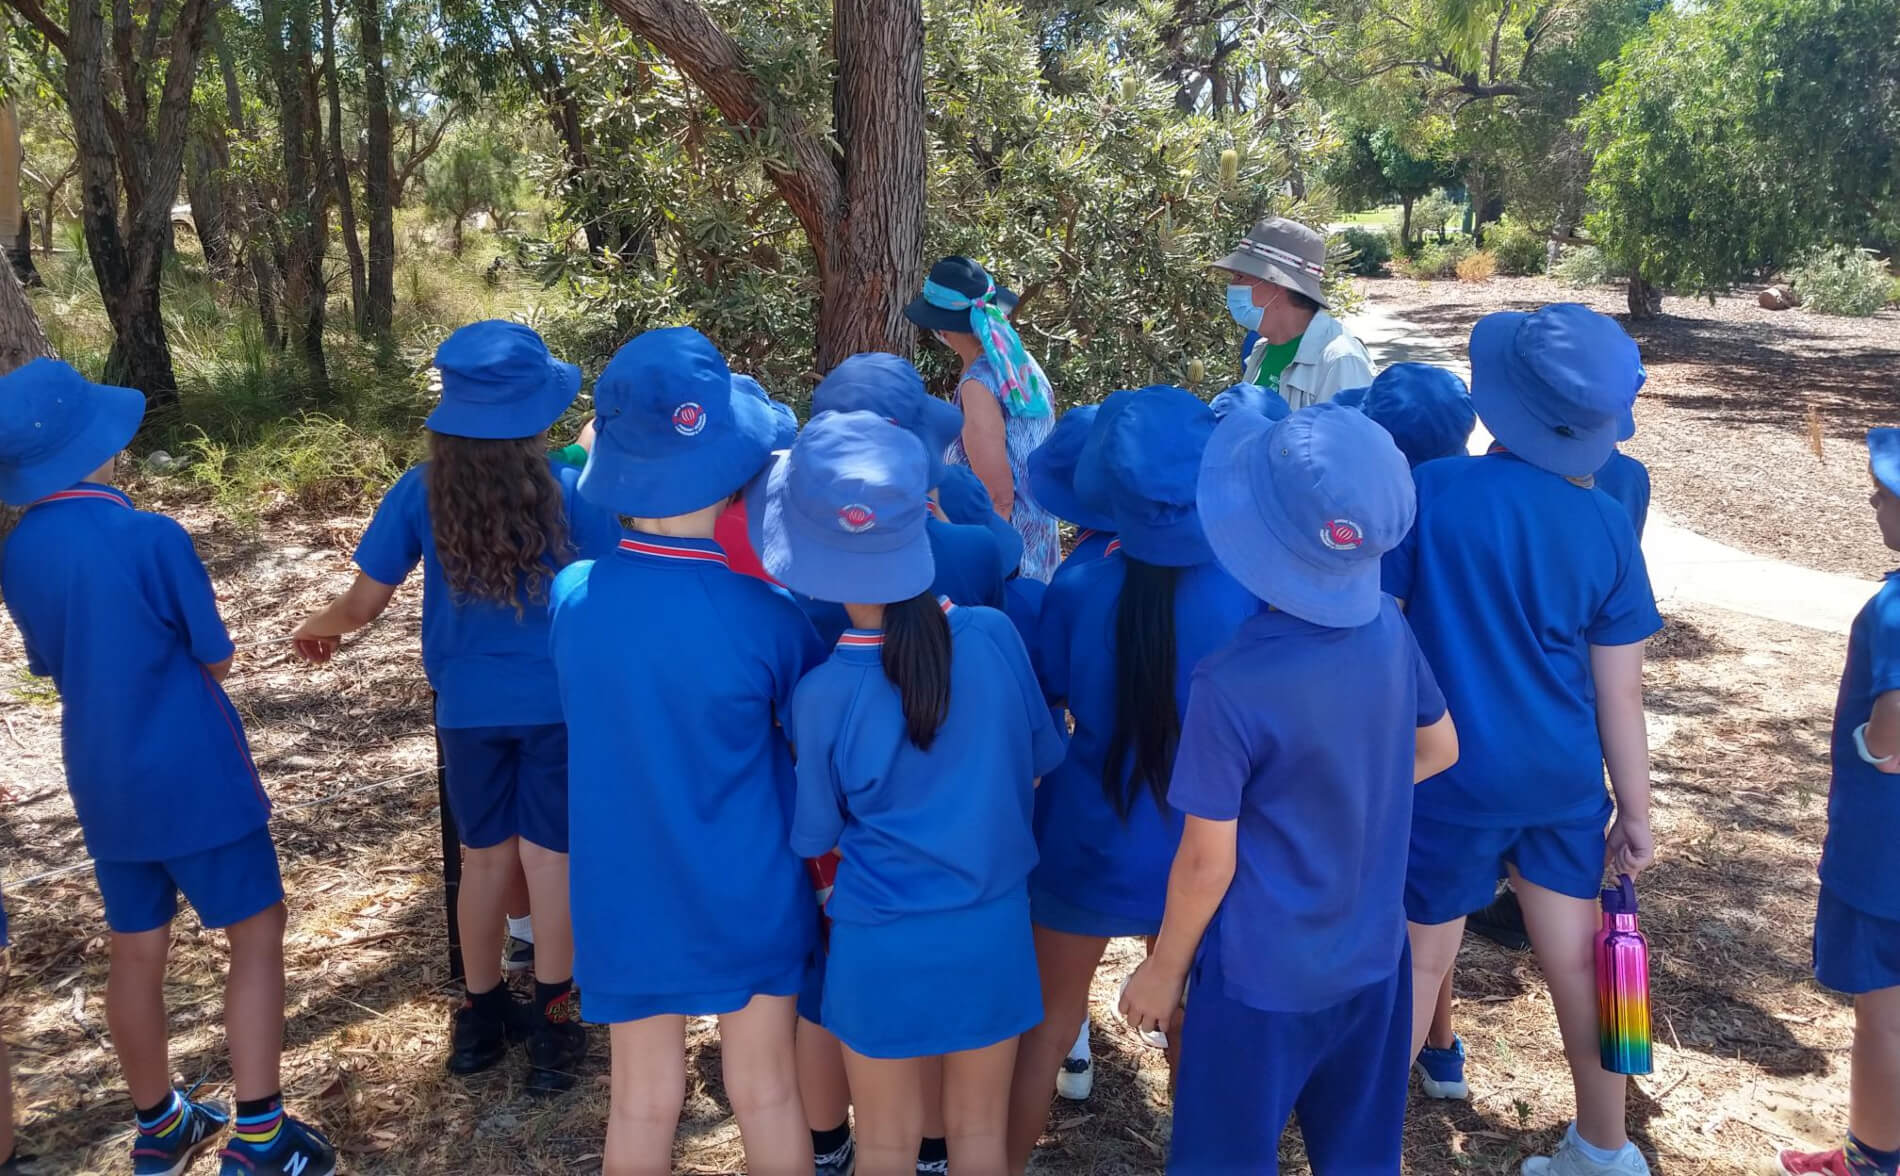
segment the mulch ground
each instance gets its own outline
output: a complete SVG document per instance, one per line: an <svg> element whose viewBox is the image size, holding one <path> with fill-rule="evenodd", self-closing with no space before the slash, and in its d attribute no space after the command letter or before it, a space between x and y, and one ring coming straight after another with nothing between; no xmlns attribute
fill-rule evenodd
<svg viewBox="0 0 1900 1176"><path fill-rule="evenodd" d="M1543 278L1501 278L1478 284L1391 278L1362 283L1368 300L1428 329L1461 341L1479 316L1500 309L1528 310L1552 301L1579 301L1622 319L1641 347L1649 377L1636 406L1638 433L1626 449L1650 468L1656 508L1695 532L1751 552L1822 570L1876 578L1895 565L1880 543L1866 504L1869 485L1863 437L1870 427L1900 425L1900 311L1888 310L1860 320L1796 311L1773 312L1758 307L1753 289L1708 300L1666 298L1661 318L1629 323L1620 286L1577 290Z"/></svg>

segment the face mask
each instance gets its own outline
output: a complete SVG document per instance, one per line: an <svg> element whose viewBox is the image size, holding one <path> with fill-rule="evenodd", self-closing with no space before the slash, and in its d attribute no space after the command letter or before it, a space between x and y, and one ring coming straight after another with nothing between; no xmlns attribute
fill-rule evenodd
<svg viewBox="0 0 1900 1176"><path fill-rule="evenodd" d="M1235 322L1247 331L1257 331L1262 320L1263 308L1253 305L1252 286L1244 284L1231 284L1227 286L1226 297L1228 310Z"/></svg>

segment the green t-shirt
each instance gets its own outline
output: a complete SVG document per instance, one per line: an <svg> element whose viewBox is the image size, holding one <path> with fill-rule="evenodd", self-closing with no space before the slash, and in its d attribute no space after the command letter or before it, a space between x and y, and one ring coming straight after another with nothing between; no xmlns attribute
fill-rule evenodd
<svg viewBox="0 0 1900 1176"><path fill-rule="evenodd" d="M1304 334L1283 343L1275 344L1270 342L1266 344L1262 363L1255 377L1255 382L1260 386L1278 393L1281 374L1297 355Z"/></svg>
<svg viewBox="0 0 1900 1176"><path fill-rule="evenodd" d="M551 452L549 457L577 468L585 467L588 457L588 452L586 448L578 444L572 444Z"/></svg>

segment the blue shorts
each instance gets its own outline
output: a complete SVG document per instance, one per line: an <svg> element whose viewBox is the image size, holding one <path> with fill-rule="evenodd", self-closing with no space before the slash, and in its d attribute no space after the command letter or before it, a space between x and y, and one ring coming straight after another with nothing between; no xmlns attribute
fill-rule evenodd
<svg viewBox="0 0 1900 1176"><path fill-rule="evenodd" d="M525 726L437 728L444 759L449 804L462 843L473 849L491 848L517 836L537 846L559 853L568 852L568 740L564 723Z"/></svg>
<svg viewBox="0 0 1900 1176"><path fill-rule="evenodd" d="M0 902L0 949L4 949L10 945L8 934L8 923L4 905Z"/></svg>
<svg viewBox="0 0 1900 1176"><path fill-rule="evenodd" d="M1493 828L1459 825L1414 815L1404 899L1408 921L1423 925L1444 924L1482 909L1495 899L1502 865L1511 863L1526 881L1561 894L1582 899L1596 899L1600 893L1604 871L1608 809L1583 821L1544 826Z"/></svg>
<svg viewBox="0 0 1900 1176"><path fill-rule="evenodd" d="M1814 975L1821 985L1839 992L1854 995L1900 986L1900 921L1886 919L1861 911L1841 899L1824 885L1820 892L1813 941Z"/></svg>
<svg viewBox="0 0 1900 1176"><path fill-rule="evenodd" d="M983 1048L1017 1036L1043 1021L1043 1008L1026 889L1000 899L953 911L906 915L882 924L853 924L834 920L824 981L822 1025L856 1053L866 1057L892 1059L934 1056Z"/></svg>
<svg viewBox="0 0 1900 1176"><path fill-rule="evenodd" d="M1044 890L1032 887L1030 891L1030 914L1033 925L1049 930L1073 935L1099 938L1148 937L1159 934L1159 920L1147 920L1089 910L1065 901Z"/></svg>
<svg viewBox="0 0 1900 1176"><path fill-rule="evenodd" d="M109 928L116 933L135 934L163 928L175 918L179 892L197 913L203 927L214 930L235 925L283 901L284 896L277 854L268 827L261 827L234 842L180 858L153 862L94 861L94 869Z"/></svg>
<svg viewBox="0 0 1900 1176"><path fill-rule="evenodd" d="M1216 952L1203 952L1192 973L1181 1029L1181 1048L1168 1172L1173 1176L1277 1173L1280 1140L1289 1117L1297 1113L1313 1172L1372 1176L1399 1172L1411 1060L1409 1055L1412 1013L1409 947L1391 978L1360 989L1330 1008L1304 1013L1269 1012L1253 1008L1227 996Z"/></svg>
<svg viewBox="0 0 1900 1176"><path fill-rule="evenodd" d="M798 996L805 978L806 965L802 962L796 969L758 984L721 992L654 994L619 994L588 988L580 993L582 1019L588 1023L612 1025L667 1015L692 1016L718 1016L740 1011L756 996Z"/></svg>

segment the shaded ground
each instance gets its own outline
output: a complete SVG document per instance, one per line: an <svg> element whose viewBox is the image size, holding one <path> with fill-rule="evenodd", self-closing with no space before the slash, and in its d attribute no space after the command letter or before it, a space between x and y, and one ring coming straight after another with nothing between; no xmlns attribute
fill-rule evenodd
<svg viewBox="0 0 1900 1176"><path fill-rule="evenodd" d="M1638 433L1627 449L1651 469L1656 506L1693 531L1748 551L1827 571L1876 577L1893 567L1867 517L1868 477L1863 439L1869 427L1900 424L1900 311L1887 310L1865 320L1762 310L1746 292L1707 301L1669 297L1662 318L1629 326L1642 349L1649 377L1637 404ZM1576 290L1542 278L1495 279L1487 283L1421 282L1395 278L1364 281L1368 300L1427 329L1461 341L1479 316L1499 308L1528 310L1551 301L1579 301L1627 320L1621 287Z"/></svg>
<svg viewBox="0 0 1900 1176"><path fill-rule="evenodd" d="M525 1098L515 1068L461 1083L442 1072L449 1013L429 704L414 651L417 592L404 592L390 618L347 645L332 669L307 670L269 643L244 650L230 686L279 809L274 825L293 902L288 954L290 1021L285 1085L291 1100L334 1134L351 1174L595 1172L607 1100L605 1035L596 1031L591 1068L577 1095L549 1103ZM1640 1141L1672 1176L1739 1171L1784 1137L1829 1138L1843 1116L1848 1009L1806 978L1815 858L1822 827L1826 728L1840 651L1810 633L1713 611L1675 612L1650 672L1661 863L1645 883L1645 924L1656 946L1657 1075L1637 1084ZM104 1027L105 940L89 871L28 883L27 876L83 859L57 769L57 708L23 672L16 634L0 630L0 716L9 746L0 781L13 797L1 835L15 945L0 1020L14 1051L24 1141L58 1173L124 1171L130 1120ZM1415 1106L1408 1133L1408 1173L1513 1173L1521 1157L1553 1143L1568 1113L1568 1085L1534 962L1472 942L1460 972L1460 1027L1472 1049L1472 1104ZM1119 942L1096 985L1097 1092L1087 1105L1059 1105L1035 1170L1042 1173L1159 1173L1169 1129L1164 1066L1112 1017L1114 991L1140 948ZM177 511L200 539L238 642L271 642L344 582L360 514L266 520L267 547L186 504ZM170 992L177 1077L230 1096L219 1018L224 945L185 916L179 924ZM740 1155L709 1030L696 1025L678 1170L700 1174L737 1171ZM1306 1171L1290 1139L1288 1170Z"/></svg>

